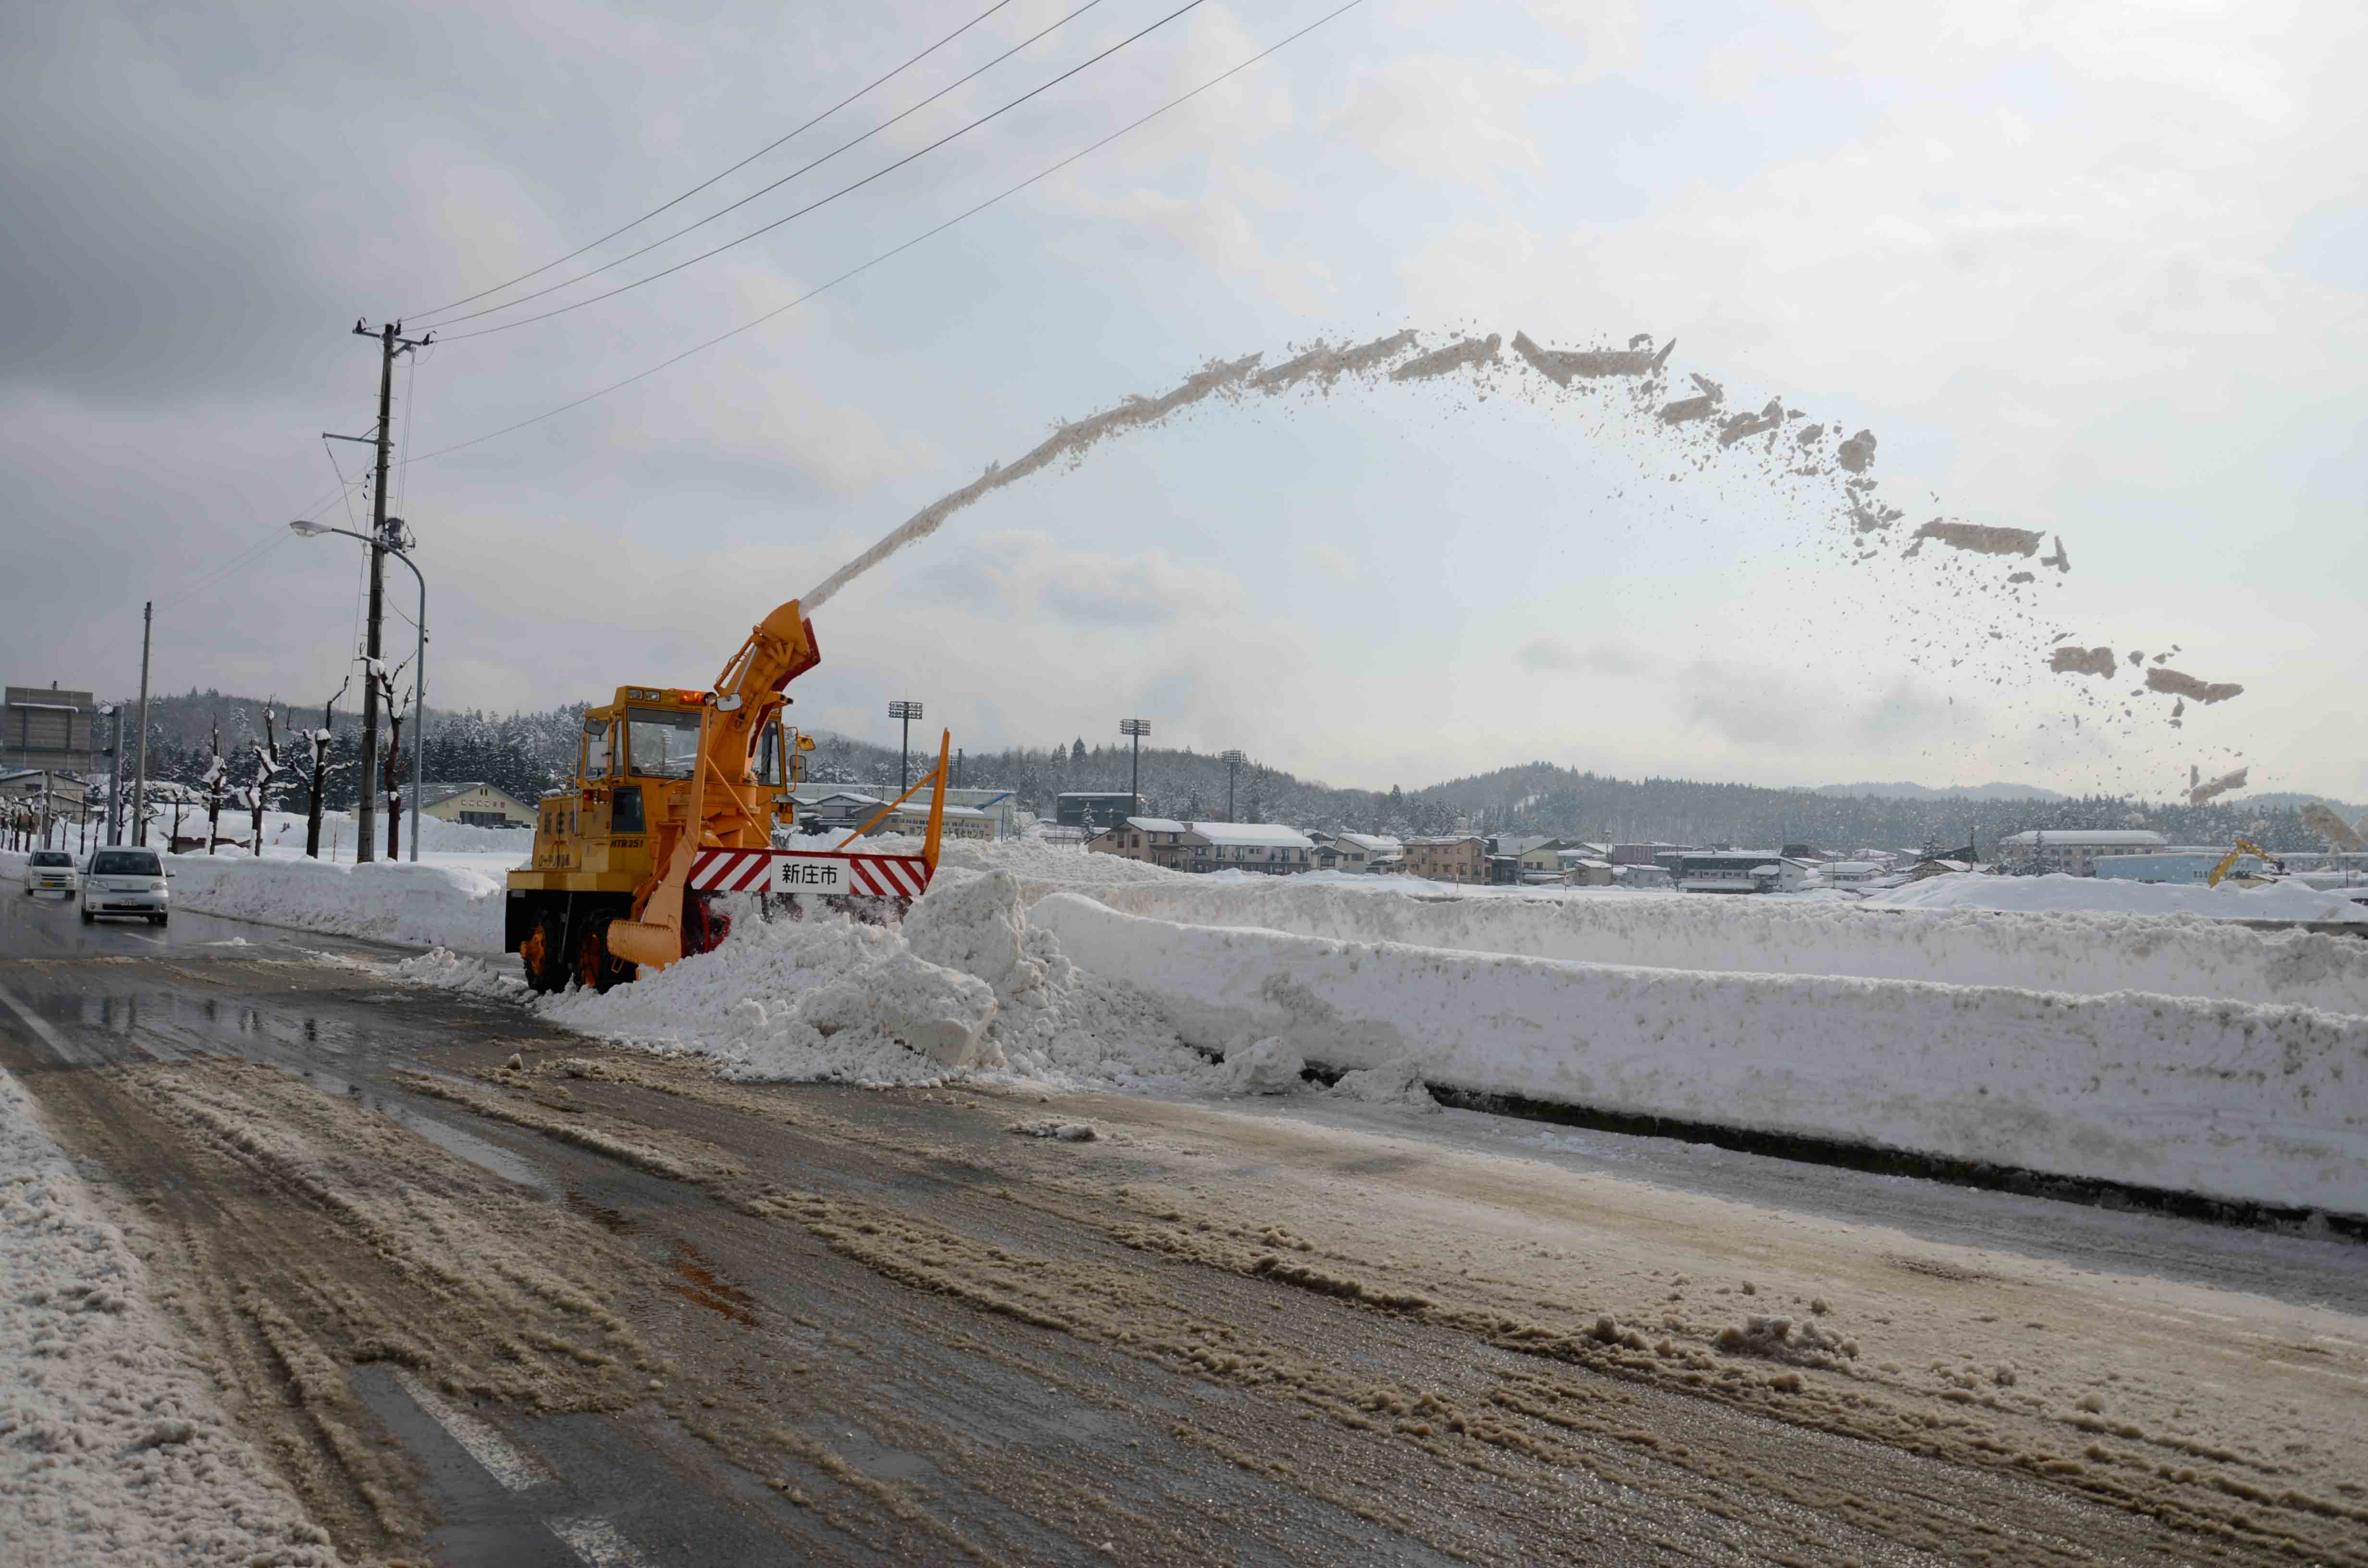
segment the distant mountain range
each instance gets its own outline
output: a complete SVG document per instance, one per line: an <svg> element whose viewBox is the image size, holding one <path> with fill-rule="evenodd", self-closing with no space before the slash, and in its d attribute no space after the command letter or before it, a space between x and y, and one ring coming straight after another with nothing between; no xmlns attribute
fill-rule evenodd
<svg viewBox="0 0 2368 1568"><path fill-rule="evenodd" d="M1938 789L1907 781L1857 783L1817 787L1813 792L1823 796L1843 798L1868 797L1926 801L1961 800L2060 801L2071 798L2057 791L2027 785L1996 782L1975 786L1954 786Z"/></svg>

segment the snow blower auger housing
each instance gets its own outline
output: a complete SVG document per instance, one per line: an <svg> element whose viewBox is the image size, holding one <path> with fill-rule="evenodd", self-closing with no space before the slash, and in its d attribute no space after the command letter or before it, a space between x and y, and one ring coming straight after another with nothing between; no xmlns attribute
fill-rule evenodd
<svg viewBox="0 0 2368 1568"><path fill-rule="evenodd" d="M720 945L731 927L722 895L749 892L824 900L870 919L899 913L928 888L938 862L951 736L943 735L937 769L827 852L774 848L774 824L794 822L797 758L814 744L783 721L786 684L820 663L813 628L793 599L759 623L707 691L628 685L586 714L574 786L541 801L529 866L508 873L505 949L520 954L530 989L548 993L575 983L599 990ZM920 789L933 785L925 848L917 857L850 852L848 846Z"/></svg>

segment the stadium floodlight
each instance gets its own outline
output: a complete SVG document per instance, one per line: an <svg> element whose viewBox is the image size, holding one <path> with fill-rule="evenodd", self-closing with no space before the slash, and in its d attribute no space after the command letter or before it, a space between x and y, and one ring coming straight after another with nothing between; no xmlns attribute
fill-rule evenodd
<svg viewBox="0 0 2368 1568"><path fill-rule="evenodd" d="M1132 738L1133 755L1131 768L1130 815L1139 813L1142 808L1139 782L1140 750L1141 739L1152 731L1149 722L1137 718L1121 720L1120 730L1121 733Z"/></svg>
<svg viewBox="0 0 2368 1568"><path fill-rule="evenodd" d="M909 770L909 743L910 722L924 716L924 704L918 700L899 699L891 701L888 706L888 716L903 721L903 753L900 764L900 790L908 791L910 788Z"/></svg>

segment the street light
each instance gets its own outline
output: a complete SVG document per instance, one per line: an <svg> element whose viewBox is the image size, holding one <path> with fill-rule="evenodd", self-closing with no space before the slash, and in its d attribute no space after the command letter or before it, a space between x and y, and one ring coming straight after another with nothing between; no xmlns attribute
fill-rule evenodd
<svg viewBox="0 0 2368 1568"><path fill-rule="evenodd" d="M402 518L388 517L385 534L377 540L356 531L336 528L308 519L294 519L289 525L292 532L302 539L339 534L368 546L377 546L402 562L413 574L418 585L419 611L416 625L417 642L415 658L415 701L417 710L415 740L409 858L416 864L420 852L420 824L425 731L424 672L426 602L424 577L400 543L404 525ZM366 778L360 782L364 792L377 788L377 781Z"/></svg>
<svg viewBox="0 0 2368 1568"><path fill-rule="evenodd" d="M1143 808L1139 790L1140 739L1151 732L1150 722L1140 719L1127 719L1121 722L1120 730L1122 734L1133 737L1133 756L1130 795L1131 813L1139 813Z"/></svg>
<svg viewBox="0 0 2368 1568"><path fill-rule="evenodd" d="M1247 761L1244 753L1237 749L1230 749L1221 754L1220 760L1226 764L1228 770L1228 822L1235 821L1235 784L1236 769Z"/></svg>
<svg viewBox="0 0 2368 1568"><path fill-rule="evenodd" d="M888 706L888 717L904 721L902 752L900 758L900 790L909 791L909 733L911 722L924 717L924 704L918 700L891 700Z"/></svg>

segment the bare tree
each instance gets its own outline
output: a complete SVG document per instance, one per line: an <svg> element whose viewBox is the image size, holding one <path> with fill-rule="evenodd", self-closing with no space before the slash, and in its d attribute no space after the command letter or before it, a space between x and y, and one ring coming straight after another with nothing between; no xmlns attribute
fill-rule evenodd
<svg viewBox="0 0 2368 1568"><path fill-rule="evenodd" d="M218 716L212 725L210 761L199 780L207 790L209 828L207 852L210 856L214 853L219 833L219 823L227 780L227 768L220 751L220 726Z"/></svg>
<svg viewBox="0 0 2368 1568"><path fill-rule="evenodd" d="M398 701L396 686L408 660L393 665L365 659L369 677L376 683L390 722L390 737L382 766L381 790L387 822L387 858L391 861L399 858L401 819L401 734L411 699L416 696L416 682L412 693Z"/></svg>
<svg viewBox="0 0 2368 1568"><path fill-rule="evenodd" d="M290 770L281 758L276 738L276 714L268 700L264 710L265 739L252 743L256 762L255 776L244 792L251 813L252 854L259 858L263 844L263 817L271 794L279 786L279 775Z"/></svg>
<svg viewBox="0 0 2368 1568"><path fill-rule="evenodd" d="M333 741L334 707L350 687L349 674L337 691L324 704L322 726L306 736L310 753L310 767L306 854L309 858L319 858L325 783Z"/></svg>

